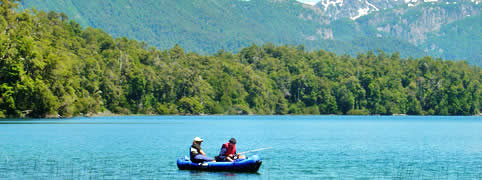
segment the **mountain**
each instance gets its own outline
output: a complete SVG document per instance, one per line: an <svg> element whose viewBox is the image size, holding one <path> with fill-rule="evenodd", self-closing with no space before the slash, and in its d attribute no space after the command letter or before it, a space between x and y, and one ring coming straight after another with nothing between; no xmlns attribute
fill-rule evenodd
<svg viewBox="0 0 482 180"><path fill-rule="evenodd" d="M290 0L156 0L133 1L129 0L106 1L90 0L23 0L21 9L31 8L64 12L84 26L89 26L102 29L116 37L124 36L143 41L165 50L178 44L190 51L201 53L214 53L222 49L237 52L240 48L255 44L262 44L266 43L303 45L307 50L324 49L340 54L348 54L354 56L361 52L380 49L387 52L400 52L402 57L431 55L456 60L467 60L473 64L482 65L480 58L480 45L475 43L480 42L480 22L473 20L460 26L454 26L478 17L481 9L480 0L464 0L460 1L444 0L323 0L313 6ZM452 45L445 37L465 46ZM454 37L464 37L465 39L454 39Z"/></svg>
<svg viewBox="0 0 482 180"><path fill-rule="evenodd" d="M394 8L401 5L403 5L407 2L395 0L322 0L313 7L317 8L320 15L328 17L332 20L343 18L349 18L353 20L365 15L369 14L369 13L387 9Z"/></svg>
<svg viewBox="0 0 482 180"><path fill-rule="evenodd" d="M343 0L333 1L325 0L318 3L315 7L320 9L320 15L328 18L333 21L331 24L336 24L340 19L347 18L354 20L354 26L355 30L352 35L335 36L333 39L339 39L343 37L354 37L361 32L366 31L372 28L372 33L367 36L388 37L393 37L407 41L411 44L421 49L426 53L430 55L444 57L450 59L469 59L476 64L481 65L482 54L481 37L481 25L480 12L481 8L480 1L470 0L461 1L441 0L424 0L426 1L409 0L403 1ZM333 28L336 32L336 28L328 27L326 29Z"/></svg>
<svg viewBox="0 0 482 180"><path fill-rule="evenodd" d="M140 40L164 49L172 47L177 43L189 50L197 52L214 53L221 49L234 50L254 44L261 44L267 42L278 43L301 44L305 41L304 36L316 33L317 22L301 19L297 16L301 13L313 16L315 15L311 10L303 8L300 3L293 1L282 1L276 2L264 0L249 1L237 0L150 0L136 1L126 0L110 1L88 0L79 1L75 0L27 0L22 2L24 8L34 7L40 10L53 10L59 12L64 12L82 25L104 29L115 37L126 36Z"/></svg>
<svg viewBox="0 0 482 180"><path fill-rule="evenodd" d="M61 13L40 11L26 12L13 9L15 1L3 1L0 5L0 90L0 118L11 117L59 117L86 116L102 112L111 112L121 114L325 114L379 114L448 115L476 115L482 110L480 105L482 101L480 82L482 75L481 68L461 61L455 62L431 57L415 58L401 58L399 53L388 54L382 51L361 53L354 57L340 55L322 50L307 52L303 46L276 46L272 44L254 45L240 49L238 53L220 51L211 55L204 55L191 52L187 53L179 44L168 50L159 50L145 43L123 37L114 38L102 30L89 27L84 28ZM368 46L365 42L386 43L388 39L360 39L358 46ZM349 26L338 25L340 30L357 25L352 22ZM442 31L449 33L455 29L450 27Z"/></svg>
<svg viewBox="0 0 482 180"><path fill-rule="evenodd" d="M320 15L328 17L332 20L343 18L349 18L354 20L374 12L383 11L389 9L394 9L406 7L415 7L421 5L425 5L430 4L434 5L439 4L455 5L458 3L467 3L467 2L476 4L480 3L480 0L322 0L317 3L313 5Z"/></svg>
<svg viewBox="0 0 482 180"><path fill-rule="evenodd" d="M425 3L412 7L401 7L394 10L375 12L357 20L358 23L364 26L376 27L377 31L386 35L406 40L411 43L422 49L430 55L436 56L440 56L451 59L471 59L475 63L481 64L482 46L478 45L482 41L481 34L481 23L480 14L481 6L476 4L471 1L459 1L455 2L437 2ZM460 46L463 44L467 46Z"/></svg>
<svg viewBox="0 0 482 180"><path fill-rule="evenodd" d="M428 48L432 55L445 57L449 59L467 59L469 56L478 61L473 62L480 65L482 64L482 47L480 46L482 43L482 36L481 31L482 27L482 15L479 14L475 16L469 17L442 27L436 32L428 34L425 42L420 45Z"/></svg>

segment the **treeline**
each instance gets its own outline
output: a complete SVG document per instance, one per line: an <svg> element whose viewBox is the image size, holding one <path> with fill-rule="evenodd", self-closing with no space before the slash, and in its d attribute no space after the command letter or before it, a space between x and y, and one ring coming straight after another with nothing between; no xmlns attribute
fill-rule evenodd
<svg viewBox="0 0 482 180"><path fill-rule="evenodd" d="M271 44L260 46L252 45L235 54L223 51L207 56L194 53L186 53L179 45L167 50L159 50L144 43L124 38L113 38L101 30L90 28L83 29L75 21L69 21L66 15L53 12L14 12L15 3L1 0L0 8L0 117L36 117L57 116L66 117L87 115L107 111L122 114L378 114L447 115L471 115L480 113L482 96L480 90L481 68L462 62L446 61L429 57L418 59L402 59L398 53L388 54L381 51L360 54L356 57L340 56L324 51L306 52L303 46L275 46Z"/></svg>

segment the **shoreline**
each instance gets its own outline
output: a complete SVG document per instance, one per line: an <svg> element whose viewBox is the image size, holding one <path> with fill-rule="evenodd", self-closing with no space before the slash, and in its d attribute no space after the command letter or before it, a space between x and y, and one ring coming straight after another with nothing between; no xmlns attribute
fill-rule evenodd
<svg viewBox="0 0 482 180"><path fill-rule="evenodd" d="M354 115L332 114L288 114L280 115L258 114L198 114L194 115L190 114L169 114L165 115L155 114L120 114L114 113L110 112L94 113L90 113L86 115L75 116L69 117L64 117L55 115L51 115L41 118L32 118L28 117L14 118L0 118L0 121L5 120L11 119L18 120L41 119L62 119L85 118L91 118L114 117L119 117L123 116L130 117L139 116L137 117L148 116L161 116L159 117L166 116L200 116L198 117L205 116L341 116L350 117L354 116L379 117L387 116L398 117L455 117L471 117L473 116L478 117L482 116L482 113L477 114L473 115L410 115L404 114L382 115L376 115L378 114L370 115Z"/></svg>

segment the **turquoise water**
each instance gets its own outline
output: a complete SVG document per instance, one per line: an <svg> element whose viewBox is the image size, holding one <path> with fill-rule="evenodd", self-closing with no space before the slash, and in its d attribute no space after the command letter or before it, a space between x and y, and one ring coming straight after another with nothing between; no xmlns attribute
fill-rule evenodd
<svg viewBox="0 0 482 180"><path fill-rule="evenodd" d="M364 178L375 179L482 179L482 117L448 117L332 116L157 116L137 117L127 116L121 117L80 118L61 120L0 121L0 179L162 179L183 178L210 179L215 178L244 179L248 178L263 179L321 178L352 179ZM217 155L221 144L234 136L238 141L238 152L267 147L274 148L255 153L263 157L263 163L258 173L252 174L242 173L179 171L176 165L176 157L187 155L189 146L196 135L204 138L203 148L209 156Z"/></svg>

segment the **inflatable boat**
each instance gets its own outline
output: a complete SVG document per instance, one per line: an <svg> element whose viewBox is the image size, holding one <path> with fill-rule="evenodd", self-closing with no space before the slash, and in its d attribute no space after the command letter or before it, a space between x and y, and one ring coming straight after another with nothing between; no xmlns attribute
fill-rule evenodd
<svg viewBox="0 0 482 180"><path fill-rule="evenodd" d="M256 155L255 155L243 160L238 160L234 162L213 162L195 163L191 162L189 158L187 157L182 157L177 160L177 165L180 170L191 170L214 171L219 171L242 172L257 172L260 167L262 162L260 157Z"/></svg>

